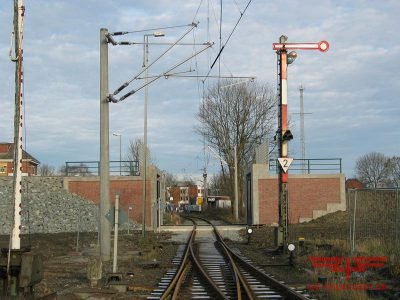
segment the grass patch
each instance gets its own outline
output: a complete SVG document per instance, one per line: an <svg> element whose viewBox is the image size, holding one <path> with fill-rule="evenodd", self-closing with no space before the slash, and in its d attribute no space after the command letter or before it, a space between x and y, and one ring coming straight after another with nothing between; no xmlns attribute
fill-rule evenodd
<svg viewBox="0 0 400 300"><path fill-rule="evenodd" d="M369 239L364 241L357 243L357 250L360 255L369 256L385 256L388 260L387 264L389 275L393 277L400 277L400 247L399 243L383 241L378 239Z"/></svg>

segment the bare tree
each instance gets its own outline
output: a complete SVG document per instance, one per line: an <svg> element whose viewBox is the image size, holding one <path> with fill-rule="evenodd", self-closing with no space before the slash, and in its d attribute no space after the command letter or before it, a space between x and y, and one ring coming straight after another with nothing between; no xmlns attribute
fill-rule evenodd
<svg viewBox="0 0 400 300"><path fill-rule="evenodd" d="M67 174L67 169L66 165L61 165L58 170L58 174L61 176L66 176Z"/></svg>
<svg viewBox="0 0 400 300"><path fill-rule="evenodd" d="M129 143L127 156L127 160L130 161L138 161L140 160L140 156L141 150L143 143L142 139L138 138L134 140L130 140Z"/></svg>
<svg viewBox="0 0 400 300"><path fill-rule="evenodd" d="M195 130L202 136L203 136L212 149L228 164L227 171L225 165L221 164L221 170L224 177L228 172L231 184L231 194L233 197L234 155L234 147L237 146L238 168L238 172L239 182L242 182L245 167L252 160L254 149L260 144L273 135L276 124L277 103L275 95L272 89L267 85L261 85L254 82L240 83L233 80L225 80L219 85L215 85L210 88L206 94L202 103L199 108L198 117L200 124ZM239 183L239 195L243 195L243 187ZM239 207L242 207L243 201L243 197L239 197Z"/></svg>
<svg viewBox="0 0 400 300"><path fill-rule="evenodd" d="M38 175L41 176L55 176L56 174L56 172L55 167L51 166L47 164L41 164L38 169Z"/></svg>
<svg viewBox="0 0 400 300"><path fill-rule="evenodd" d="M165 172L165 185L168 187L177 186L178 182L177 178L174 175L167 172Z"/></svg>
<svg viewBox="0 0 400 300"><path fill-rule="evenodd" d="M371 188L385 187L388 181L390 172L389 160L383 153L372 152L359 158L356 163L356 175L359 180L365 185Z"/></svg>
<svg viewBox="0 0 400 300"><path fill-rule="evenodd" d="M393 157L388 160L389 169L390 181L391 185L397 188L399 188L400 186L400 157L396 156Z"/></svg>
<svg viewBox="0 0 400 300"><path fill-rule="evenodd" d="M129 143L128 152L126 157L127 159L126 160L130 162L133 161L140 162L142 161L144 144L141 138L137 138L134 140L130 140ZM153 165L157 165L156 161L152 154L150 149L147 146L147 162Z"/></svg>
<svg viewBox="0 0 400 300"><path fill-rule="evenodd" d="M211 178L209 182L209 188L212 196L213 195L229 195L231 191L230 188L230 180L228 176L228 178L224 178L222 173L217 173L219 174L214 174Z"/></svg>

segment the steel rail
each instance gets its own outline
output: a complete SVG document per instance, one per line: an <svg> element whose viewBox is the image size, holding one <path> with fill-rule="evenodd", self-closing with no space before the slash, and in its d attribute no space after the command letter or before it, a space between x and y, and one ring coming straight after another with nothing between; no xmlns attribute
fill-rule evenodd
<svg viewBox="0 0 400 300"><path fill-rule="evenodd" d="M164 300L169 299L169 297L173 297L176 291L174 290L179 290L179 288L184 277L184 273L187 263L188 265L189 260L190 246L195 237L196 231L196 224L194 224L193 227L192 231L187 241L182 261L174 277L164 292L159 299Z"/></svg>
<svg viewBox="0 0 400 300"><path fill-rule="evenodd" d="M183 257L179 267L175 275L168 286L164 292L159 299L179 299L179 292L184 280L189 272L191 267L193 266L206 283L212 292L211 293L218 299L224 300L228 300L228 297L222 292L211 278L204 269L201 264L197 259L193 247L193 243L195 239L196 234L197 224L192 218L186 218L192 221L194 225L191 233L187 241Z"/></svg>
<svg viewBox="0 0 400 300"><path fill-rule="evenodd" d="M285 299L296 300L309 300L309 298L297 292L284 284L283 284L277 280L269 276L245 261L238 255L235 253L230 249L229 248L230 253L235 257L235 259L241 266L249 271L260 280L267 280L269 285L280 292L281 293L285 296Z"/></svg>
<svg viewBox="0 0 400 300"><path fill-rule="evenodd" d="M203 221L211 225L213 229L214 234L217 239L217 244L230 267L232 273L234 278L236 290L236 299L241 300L242 298L247 299L256 299L256 297L251 289L249 284L240 270L234 259L231 254L232 254L228 246L224 242L222 237L216 228L212 223L205 219L198 217L193 217ZM192 219L194 223L193 218L185 218Z"/></svg>
<svg viewBox="0 0 400 300"><path fill-rule="evenodd" d="M190 247L191 255L191 259L193 264L198 272L203 278L203 279L207 281L208 285L210 286L214 293L218 300L219 299L228 300L228 298L218 287L212 279L207 273L204 269L201 264L198 260L194 252L193 247Z"/></svg>
<svg viewBox="0 0 400 300"><path fill-rule="evenodd" d="M231 266L232 271L234 274L235 279L236 283L236 299L241 300L242 298L247 299L256 299L256 298L251 289L248 282L247 281L240 270L226 245L225 244L218 241L218 243L225 257L229 262ZM244 298L242 293L244 293Z"/></svg>
<svg viewBox="0 0 400 300"><path fill-rule="evenodd" d="M209 224L213 227L215 235L216 235L218 240L223 248L227 250L237 263L238 264L250 272L261 281L264 282L266 281L270 286L279 292L282 293L285 299L294 300L307 300L311 299L307 297L292 289L288 286L282 283L261 271L245 261L237 254L233 252L233 250L229 248L224 241L222 237L214 224L207 220L199 217L195 217L200 219ZM245 284L246 280L242 283Z"/></svg>
<svg viewBox="0 0 400 300"><path fill-rule="evenodd" d="M218 246L219 244L221 251L222 249L223 254L232 266L232 270L235 276L236 281L237 299L242 299L242 292L244 292L246 299L257 299L250 287L250 285L245 278L239 268L235 261L229 248L224 241L222 237L216 228L211 222L207 221L213 228L214 233L217 238Z"/></svg>

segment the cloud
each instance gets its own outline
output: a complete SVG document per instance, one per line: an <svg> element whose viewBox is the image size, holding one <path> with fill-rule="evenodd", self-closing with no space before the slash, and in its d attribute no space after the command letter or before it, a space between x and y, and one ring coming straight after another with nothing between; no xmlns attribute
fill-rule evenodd
<svg viewBox="0 0 400 300"><path fill-rule="evenodd" d="M396 63L400 50L400 39L397 33L400 4L396 1L285 1L276 2L253 1L226 45L221 57L221 74L257 76L257 80L275 85L277 81L277 60L271 44L285 33L291 42L315 42L326 39L331 46L328 52L298 51L298 60L288 68L289 108L291 113L299 112L299 85L305 86L305 111L313 114L305 116L307 152L311 157L342 156L346 173L352 174L354 159L373 150L395 155L399 148L399 76ZM111 31L131 31L178 25L199 21L199 26L182 41L186 43L214 41L214 47L179 68L180 72L193 71L187 74L207 74L219 50L219 3L210 1L209 13L205 1L141 1L132 5L132 1L122 0L93 1L38 0L26 4L24 52L27 141L30 152L41 161L58 166L68 160L97 160L99 150L99 40L100 28L107 28ZM169 172L201 174L198 170L204 166L201 138L194 133L193 128L197 124L196 115L203 91L202 80L172 77L162 77L149 86L148 127L149 146L153 147L159 164ZM9 62L8 54L12 21L12 3L0 6L0 60L2 67L0 71L0 141L13 139L14 65ZM110 104L110 131L122 131L123 148L127 147L128 141L143 136L143 110L144 90L140 89L122 103ZM109 47L109 87L112 92L123 83L131 79L143 69L143 44L138 45ZM248 0L224 1L222 24L222 45L226 42ZM150 68L149 75L160 75L202 46L178 46ZM175 41L187 28L165 29L166 36L162 38L149 38L150 42ZM151 62L168 47L150 44L149 53ZM143 32L117 37L121 40L143 42ZM134 80L124 92L139 89L144 80ZM117 140L110 138L111 154L119 153ZM296 136L289 149L299 154L299 142ZM293 119L294 132L299 131L298 114ZM203 83L205 90L217 80L211 79ZM220 69L218 63L210 74L217 75Z"/></svg>

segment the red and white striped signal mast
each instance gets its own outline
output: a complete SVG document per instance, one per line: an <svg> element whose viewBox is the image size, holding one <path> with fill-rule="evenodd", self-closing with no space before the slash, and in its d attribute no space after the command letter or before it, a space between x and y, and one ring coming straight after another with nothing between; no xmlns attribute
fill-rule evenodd
<svg viewBox="0 0 400 300"><path fill-rule="evenodd" d="M275 49L278 56L279 72L279 97L280 99L278 117L278 129L276 137L278 139L279 147L279 162L281 166L279 169L279 206L278 210L279 216L279 226L277 229L275 240L279 249L285 252L288 241L288 169L293 159L288 157L288 142L294 137L288 128L287 90L287 70L288 64L292 64L297 57L297 53L295 51L287 52L289 50L318 50L325 53L329 48L329 43L325 41L321 41L317 43L286 43L288 38L284 34L279 38L279 43L272 43L274 51Z"/></svg>

